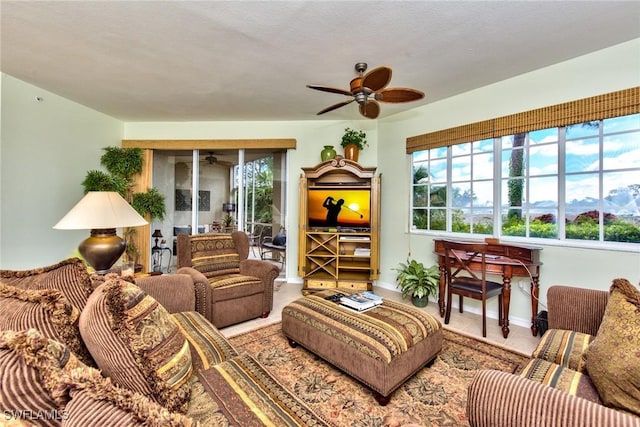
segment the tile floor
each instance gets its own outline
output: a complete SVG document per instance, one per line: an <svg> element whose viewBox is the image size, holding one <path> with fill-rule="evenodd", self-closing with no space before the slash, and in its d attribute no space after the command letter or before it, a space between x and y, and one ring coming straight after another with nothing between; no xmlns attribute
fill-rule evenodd
<svg viewBox="0 0 640 427"><path fill-rule="evenodd" d="M286 283L285 279L282 277L276 280L277 291L274 292L274 308L267 319L258 319L227 327L222 329L223 334L229 337L281 321L282 308L292 301L302 296L302 284ZM510 333L507 339L504 339L495 319L487 319L487 337L483 339L496 345L508 348L522 353L529 356L539 341L539 337L533 337L530 329L514 325L510 325ZM451 314L450 324L442 326L448 329L482 340L481 316L470 313L460 313L456 311ZM382 288L378 289L374 288L374 291L383 297L411 305L410 301L401 299L400 293ZM439 317L437 303L429 302L428 306L422 309L444 322L444 319Z"/></svg>

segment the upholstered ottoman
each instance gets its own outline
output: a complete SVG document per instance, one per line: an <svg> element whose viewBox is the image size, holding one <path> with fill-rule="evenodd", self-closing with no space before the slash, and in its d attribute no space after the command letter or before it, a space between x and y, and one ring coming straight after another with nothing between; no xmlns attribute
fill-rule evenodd
<svg viewBox="0 0 640 427"><path fill-rule="evenodd" d="M292 346L299 344L369 387L380 405L385 405L389 402L391 393L428 363L432 361L441 350L443 337L440 322L429 314L409 306L384 299L382 305L362 313L356 312L324 298L334 291L323 291L305 296L284 307L282 313L282 330Z"/></svg>

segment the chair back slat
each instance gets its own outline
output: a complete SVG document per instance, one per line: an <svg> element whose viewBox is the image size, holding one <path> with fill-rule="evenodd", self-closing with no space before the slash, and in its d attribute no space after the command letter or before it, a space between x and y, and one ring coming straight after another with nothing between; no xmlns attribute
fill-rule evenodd
<svg viewBox="0 0 640 427"><path fill-rule="evenodd" d="M488 244L480 242L466 242L444 241L445 255L445 264L450 278L460 277L464 273L474 279L484 282L486 279L486 255L488 248ZM479 268L473 265L479 263Z"/></svg>
<svg viewBox="0 0 640 427"><path fill-rule="evenodd" d="M499 296L498 311L498 323L502 326L503 316L503 288L501 283L486 281L486 257L488 249L488 244L483 242L460 242L444 240L445 281L447 291L445 325L449 323L452 301L452 295L456 293L459 297L459 310L463 313L462 302L463 297L470 297L482 301L482 327L483 337L486 337L486 299L495 296Z"/></svg>

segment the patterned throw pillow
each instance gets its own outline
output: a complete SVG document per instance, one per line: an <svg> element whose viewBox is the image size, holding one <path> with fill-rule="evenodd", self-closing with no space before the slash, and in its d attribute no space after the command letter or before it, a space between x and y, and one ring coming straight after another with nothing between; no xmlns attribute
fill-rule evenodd
<svg viewBox="0 0 640 427"><path fill-rule="evenodd" d="M610 289L610 295L602 322L596 337L589 347L586 353L586 368L592 381L605 405L617 408L640 416L640 292L625 279L615 279Z"/></svg>
<svg viewBox="0 0 640 427"><path fill-rule="evenodd" d="M83 309L89 296L93 290L87 268L83 261L77 258L70 258L55 264L30 270L19 271L7 270L0 270L0 281L7 284L23 289L35 290L54 289L60 290L70 303L80 311Z"/></svg>
<svg viewBox="0 0 640 427"><path fill-rule="evenodd" d="M34 328L23 331L0 331L0 376L2 383L0 390L0 404L4 417L11 417L46 426L58 426L65 416L64 409L69 397L64 388L59 386L63 381L63 374L77 368L86 368L65 345L47 338Z"/></svg>
<svg viewBox="0 0 640 427"><path fill-rule="evenodd" d="M43 336L66 344L83 363L92 366L96 366L82 340L78 325L79 311L69 303L61 291L53 289L35 290L26 290L0 283L0 330L24 330L32 328L38 329Z"/></svg>
<svg viewBox="0 0 640 427"><path fill-rule="evenodd" d="M170 411L186 412L190 396L190 386L188 382L193 370L190 346L171 315L154 299L135 285L117 278L111 278L94 291L80 317L80 331L87 347L100 369L118 385L153 398Z"/></svg>

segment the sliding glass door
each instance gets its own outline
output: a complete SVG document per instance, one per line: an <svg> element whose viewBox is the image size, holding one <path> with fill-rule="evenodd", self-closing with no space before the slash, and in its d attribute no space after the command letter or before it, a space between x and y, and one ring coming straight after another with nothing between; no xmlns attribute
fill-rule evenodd
<svg viewBox="0 0 640 427"><path fill-rule="evenodd" d="M167 212L165 219L151 224L151 234L162 238L152 237L152 264L157 264L158 258L153 256L161 248L164 256L159 270L166 272L175 269L176 237L178 233L228 232L239 230L252 234L257 223L274 233L279 231L285 224L286 156L282 150L277 151L244 149L236 150L155 150L153 155L153 184L165 197ZM172 249L170 262L164 258L169 253L164 248ZM155 238L159 239L157 248Z"/></svg>

